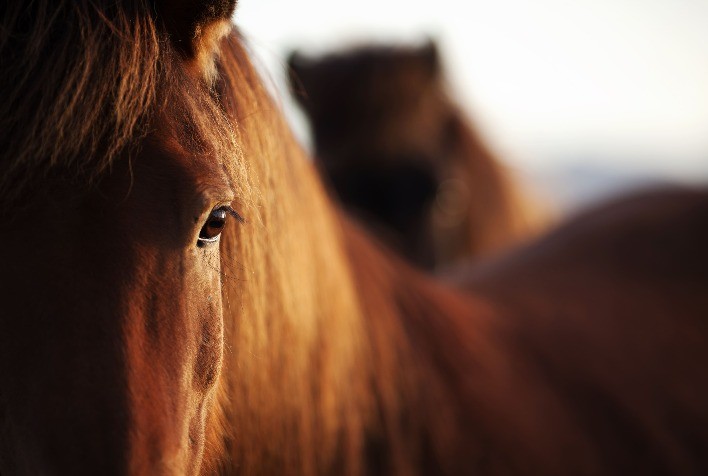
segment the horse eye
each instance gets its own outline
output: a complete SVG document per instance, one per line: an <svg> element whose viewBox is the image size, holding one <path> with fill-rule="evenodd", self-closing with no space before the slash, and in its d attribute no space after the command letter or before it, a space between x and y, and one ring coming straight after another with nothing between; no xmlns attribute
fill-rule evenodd
<svg viewBox="0 0 708 476"><path fill-rule="evenodd" d="M229 206L224 206L215 209L210 213L199 234L198 241L199 246L218 241L220 235L224 228L229 215L235 217L238 221L243 222L242 217Z"/></svg>

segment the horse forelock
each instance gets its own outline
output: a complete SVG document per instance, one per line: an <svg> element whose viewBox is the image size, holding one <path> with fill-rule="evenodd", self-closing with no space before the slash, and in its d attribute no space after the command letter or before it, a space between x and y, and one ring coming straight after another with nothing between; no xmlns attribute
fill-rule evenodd
<svg viewBox="0 0 708 476"><path fill-rule="evenodd" d="M0 62L4 71L0 81L0 151L0 195L5 203L22 194L35 182L54 175L74 181L77 186L87 186L96 182L122 153L133 156L139 151L143 138L155 131L157 120L176 132L182 146L195 153L212 153L219 161L238 152L235 128L225 116L215 93L215 58L221 38L229 31L229 22L219 21L212 27L205 24L195 61L186 61L183 54L171 44L169 34L156 15L151 1L103 2L87 0L38 1L8 4L0 12Z"/></svg>

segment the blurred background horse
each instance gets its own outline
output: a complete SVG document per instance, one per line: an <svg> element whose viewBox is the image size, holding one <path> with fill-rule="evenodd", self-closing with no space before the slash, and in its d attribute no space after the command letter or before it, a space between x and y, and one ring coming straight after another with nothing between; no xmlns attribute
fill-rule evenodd
<svg viewBox="0 0 708 476"><path fill-rule="evenodd" d="M530 237L541 228L543 211L528 190L523 190L513 173L497 159L449 94L435 44L430 41L419 47L369 46L314 59L295 51L289 58L290 81L297 99L309 118L314 141L316 164L344 207L383 240L412 262L424 268L435 269L497 252Z"/></svg>

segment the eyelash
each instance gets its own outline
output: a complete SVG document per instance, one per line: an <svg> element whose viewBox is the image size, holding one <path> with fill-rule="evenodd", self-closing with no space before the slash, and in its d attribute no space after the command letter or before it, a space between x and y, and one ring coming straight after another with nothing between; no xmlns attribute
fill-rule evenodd
<svg viewBox="0 0 708 476"><path fill-rule="evenodd" d="M240 223L245 223L245 219L235 210L229 205L225 205L225 206L218 207L217 209L224 209L228 214L234 218Z"/></svg>

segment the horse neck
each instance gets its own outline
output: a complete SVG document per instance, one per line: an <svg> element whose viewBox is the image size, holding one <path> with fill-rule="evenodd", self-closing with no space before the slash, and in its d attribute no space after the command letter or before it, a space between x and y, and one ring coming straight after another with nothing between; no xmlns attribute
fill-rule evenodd
<svg viewBox="0 0 708 476"><path fill-rule="evenodd" d="M450 154L461 168L460 173L468 187L468 195L469 208L465 222L467 230L469 248L465 250L470 255L497 251L535 235L540 230L550 221L547 212L540 202L528 190L524 190L517 178L495 155L470 122L460 111L454 111L450 126L452 148Z"/></svg>
<svg viewBox="0 0 708 476"><path fill-rule="evenodd" d="M368 443L380 452L381 461L374 461L383 472L407 474L462 474L470 471L464 464L477 460L470 448L484 451L485 442L477 440L479 427L495 425L482 416L484 405L495 404L505 392L496 382L488 382L490 376L501 374L506 363L496 344L494 310L473 296L460 293L415 271L370 241L368 237L356 230L348 230L346 243L362 311L360 321L366 336L366 345L361 354L362 361L369 363L368 386L366 390L371 398L375 417L369 420Z"/></svg>

